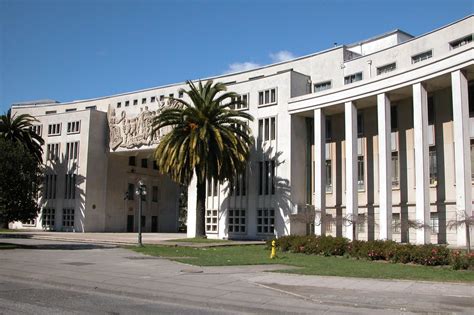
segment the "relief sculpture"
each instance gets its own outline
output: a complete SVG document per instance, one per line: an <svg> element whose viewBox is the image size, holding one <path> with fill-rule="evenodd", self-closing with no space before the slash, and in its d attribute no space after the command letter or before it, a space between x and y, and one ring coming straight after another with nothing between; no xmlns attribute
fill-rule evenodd
<svg viewBox="0 0 474 315"><path fill-rule="evenodd" d="M136 117L127 117L126 111L122 110L118 116L116 110L109 107L108 115L108 119L110 134L110 147L114 152L118 147L128 149L137 148L143 146L149 146L154 144L158 144L161 136L159 132L152 133L152 123L153 119L158 113L158 111L149 111L148 107L145 107Z"/></svg>

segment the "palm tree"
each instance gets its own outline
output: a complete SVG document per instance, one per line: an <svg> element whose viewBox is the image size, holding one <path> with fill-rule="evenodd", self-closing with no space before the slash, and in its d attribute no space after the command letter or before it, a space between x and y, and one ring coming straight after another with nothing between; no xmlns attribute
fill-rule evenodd
<svg viewBox="0 0 474 315"><path fill-rule="evenodd" d="M28 114L14 115L12 117L11 109L5 114L0 116L0 137L8 141L17 142L22 143L38 162L41 163L43 150L41 146L44 144L44 140L31 129L33 122L37 121L35 118Z"/></svg>
<svg viewBox="0 0 474 315"><path fill-rule="evenodd" d="M188 185L194 174L197 178L196 231L197 236L205 236L205 215L206 181L214 180L221 183L225 181L232 182L234 178L245 171L251 148L254 142L247 120L253 120L252 116L243 112L232 109L244 104L237 93L227 91L225 84L208 81L203 85L201 80L197 86L192 81L187 81L189 92L183 89L179 90L190 98L190 102L180 99L170 98L171 106L162 109L153 122L153 133L163 128L171 127L170 131L163 137L155 151L154 156L159 169L164 174L170 175L171 179L182 184Z"/></svg>
<svg viewBox="0 0 474 315"><path fill-rule="evenodd" d="M472 214L468 214L467 211L458 211L456 219L450 220L447 224L447 228L450 229L456 229L464 226L465 228L466 243L467 253L470 253L471 249L471 245L470 238L471 240L470 231L471 229L474 225L474 215Z"/></svg>

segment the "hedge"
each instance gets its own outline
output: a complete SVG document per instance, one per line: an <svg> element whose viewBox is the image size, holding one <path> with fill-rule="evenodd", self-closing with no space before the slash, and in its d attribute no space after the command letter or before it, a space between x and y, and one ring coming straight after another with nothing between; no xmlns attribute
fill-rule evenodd
<svg viewBox="0 0 474 315"><path fill-rule="evenodd" d="M446 246L429 244L425 245L399 244L393 241L383 241L379 240L369 241L363 241L359 240L349 241L347 238L327 236L301 236L291 235L275 239L277 248L281 251L286 252L301 253L314 255L333 256L346 256L360 259L389 261L395 263L411 263L429 266L451 265L453 269L474 269L474 253L468 254L459 250L450 250ZM272 240L268 240L266 245L270 248Z"/></svg>

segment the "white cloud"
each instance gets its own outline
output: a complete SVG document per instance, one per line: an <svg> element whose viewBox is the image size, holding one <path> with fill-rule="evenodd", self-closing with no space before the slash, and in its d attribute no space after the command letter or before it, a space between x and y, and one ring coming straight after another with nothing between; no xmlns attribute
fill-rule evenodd
<svg viewBox="0 0 474 315"><path fill-rule="evenodd" d="M296 57L291 52L284 50L274 53L270 53L270 58L271 58L273 63L283 62L289 60L293 59Z"/></svg>
<svg viewBox="0 0 474 315"><path fill-rule="evenodd" d="M260 65L256 63L252 62L244 62L242 63L233 63L229 65L228 69L224 72L225 74L230 73L245 71L253 69L260 67Z"/></svg>

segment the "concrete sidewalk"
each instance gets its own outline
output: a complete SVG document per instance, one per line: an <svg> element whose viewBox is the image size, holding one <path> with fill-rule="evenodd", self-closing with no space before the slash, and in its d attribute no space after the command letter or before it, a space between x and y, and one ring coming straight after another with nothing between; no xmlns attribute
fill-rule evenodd
<svg viewBox="0 0 474 315"><path fill-rule="evenodd" d="M61 241L76 242L92 244L117 245L136 245L138 241L138 233L84 233L62 232L34 231L13 231L11 232L0 232L0 239L5 238L12 238L29 239L44 240ZM208 243L202 243L186 242L187 237L185 233L142 233L142 243L148 245L166 245L171 246L176 245L194 247L211 247L220 246L245 245L264 244L264 241L236 241Z"/></svg>
<svg viewBox="0 0 474 315"><path fill-rule="evenodd" d="M9 281L16 279L48 284L80 290L84 292L106 292L128 296L138 296L153 302L162 301L208 307L250 313L332 313L385 314L416 313L471 314L474 307L474 284L442 283L436 282L384 280L320 276L312 276L271 273L264 271L279 269L288 269L288 266L269 265L255 266L202 267L183 264L156 257L145 256L120 248L107 248L89 245L48 241L20 239L8 239L11 243L36 245L37 249L18 249L0 252L0 277Z"/></svg>

